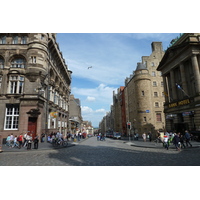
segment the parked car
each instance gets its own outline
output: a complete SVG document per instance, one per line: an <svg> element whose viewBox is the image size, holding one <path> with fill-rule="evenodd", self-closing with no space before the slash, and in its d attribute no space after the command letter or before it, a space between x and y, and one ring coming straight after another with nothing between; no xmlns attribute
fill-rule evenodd
<svg viewBox="0 0 200 200"><path fill-rule="evenodd" d="M113 139L121 139L121 133L117 132L114 132L113 137Z"/></svg>
<svg viewBox="0 0 200 200"><path fill-rule="evenodd" d="M90 134L87 134L88 138L92 137L94 135Z"/></svg>

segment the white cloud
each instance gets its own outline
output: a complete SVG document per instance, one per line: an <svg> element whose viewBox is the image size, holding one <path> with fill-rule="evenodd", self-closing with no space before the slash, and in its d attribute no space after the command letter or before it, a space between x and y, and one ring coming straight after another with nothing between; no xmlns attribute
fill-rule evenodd
<svg viewBox="0 0 200 200"><path fill-rule="evenodd" d="M88 96L86 100L90 102L95 101L97 99L94 97Z"/></svg>
<svg viewBox="0 0 200 200"><path fill-rule="evenodd" d="M87 96L87 101L89 96L93 98L89 98L90 100L95 98L96 101L100 101L108 104L109 106L110 104L110 102L113 96L113 91L115 91L118 89L116 88L107 86L104 84L100 84L98 87L94 88L79 88L73 87L72 89L72 93L76 96Z"/></svg>
<svg viewBox="0 0 200 200"><path fill-rule="evenodd" d="M104 109L98 109L94 112L99 113L106 113L106 110Z"/></svg>
<svg viewBox="0 0 200 200"><path fill-rule="evenodd" d="M87 106L81 106L81 109L82 115L90 114L93 113L93 109Z"/></svg>

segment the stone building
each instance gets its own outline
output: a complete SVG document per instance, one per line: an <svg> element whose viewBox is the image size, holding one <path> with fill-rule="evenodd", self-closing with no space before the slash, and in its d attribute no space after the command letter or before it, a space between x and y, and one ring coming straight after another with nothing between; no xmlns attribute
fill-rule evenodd
<svg viewBox="0 0 200 200"><path fill-rule="evenodd" d="M183 34L178 38L171 42L171 47L168 48L157 69L162 72L164 83L164 89L166 94L165 101L164 110L166 117L166 128L169 130L173 130L182 132L187 129L194 132L200 131L200 33L186 33L188 34Z"/></svg>
<svg viewBox="0 0 200 200"><path fill-rule="evenodd" d="M83 119L82 120L81 108L81 104L79 99L74 97L74 95L70 95L69 108L69 118L70 122L69 127L69 132L73 134L75 134L80 131L81 131L81 126Z"/></svg>
<svg viewBox="0 0 200 200"><path fill-rule="evenodd" d="M148 133L150 131L153 133L160 129L163 129L165 125L165 120L163 110L164 98L163 79L160 72L157 71L157 67L165 52L162 49L162 42L152 42L152 52L150 56L142 56L142 62L138 63L136 69L130 77L125 80L125 94L126 116L127 122L131 122L132 127L131 132L132 134L137 132L141 135L144 132Z"/></svg>
<svg viewBox="0 0 200 200"><path fill-rule="evenodd" d="M9 134L20 135L18 134L28 132L34 135L36 134L40 135L43 131L46 133L61 130L65 135L67 131L69 111L68 112L71 78L71 71L69 71L58 45L56 41L56 34L50 33L1 33L0 36L0 109L1 113L0 118L0 132L4 138Z"/></svg>

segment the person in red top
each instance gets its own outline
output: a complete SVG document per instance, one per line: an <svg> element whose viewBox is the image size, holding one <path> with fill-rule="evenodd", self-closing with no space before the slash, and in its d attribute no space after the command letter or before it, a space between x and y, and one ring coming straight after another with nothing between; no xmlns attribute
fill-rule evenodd
<svg viewBox="0 0 200 200"><path fill-rule="evenodd" d="M17 139L17 140L19 143L19 150L21 148L22 144L23 138L22 134L20 134Z"/></svg>

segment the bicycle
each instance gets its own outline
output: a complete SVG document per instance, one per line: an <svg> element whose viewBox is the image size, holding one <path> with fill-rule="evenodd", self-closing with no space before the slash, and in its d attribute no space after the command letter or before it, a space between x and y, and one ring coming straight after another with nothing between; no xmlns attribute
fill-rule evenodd
<svg viewBox="0 0 200 200"><path fill-rule="evenodd" d="M55 139L52 141L52 145L55 147L61 146L64 147L68 146L68 142L64 140L61 140L61 141L57 139Z"/></svg>

